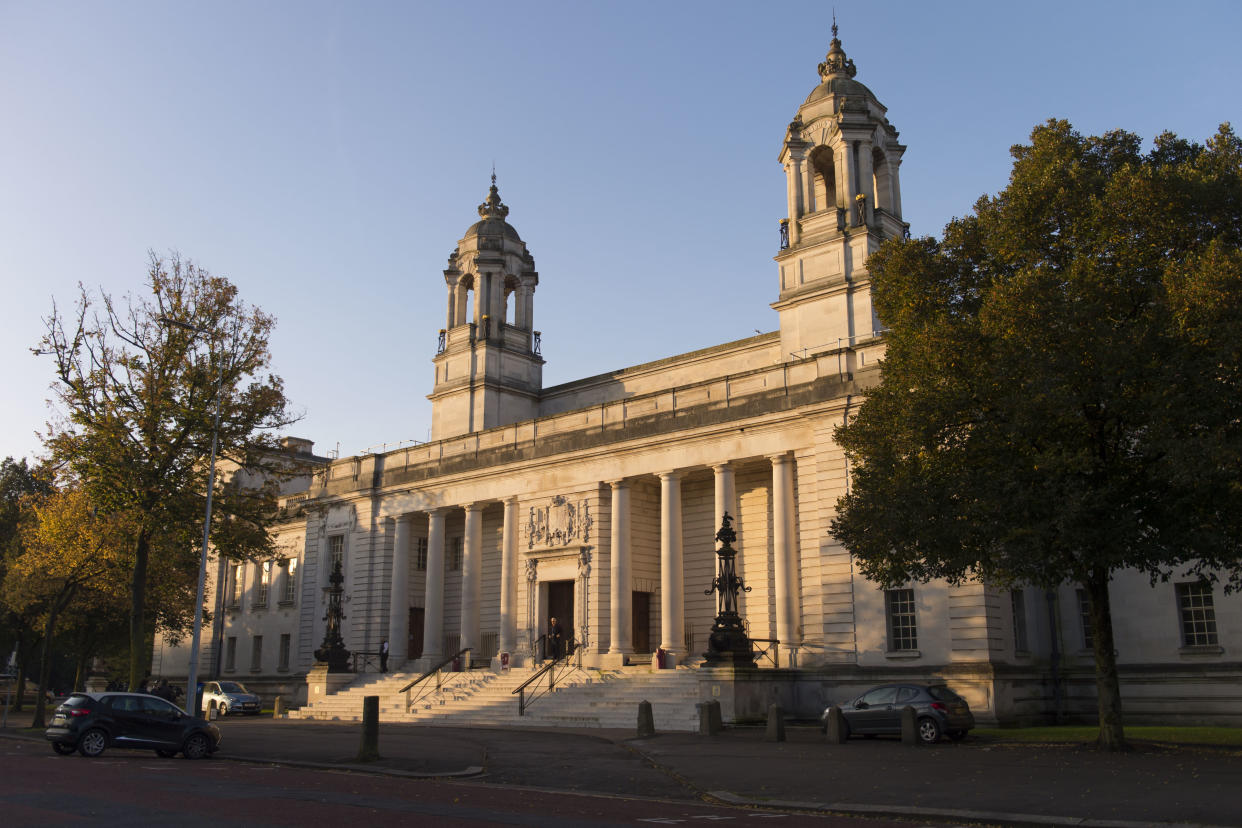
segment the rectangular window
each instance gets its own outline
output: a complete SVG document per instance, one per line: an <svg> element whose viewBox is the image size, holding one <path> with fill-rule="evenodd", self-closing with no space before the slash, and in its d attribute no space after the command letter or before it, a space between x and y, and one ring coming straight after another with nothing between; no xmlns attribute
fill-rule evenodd
<svg viewBox="0 0 1242 828"><path fill-rule="evenodd" d="M240 606L241 580L241 565L237 563L229 564L226 577L227 579L226 599L228 607L235 608Z"/></svg>
<svg viewBox="0 0 1242 828"><path fill-rule="evenodd" d="M226 639L226 647L224 671L231 672L236 669L236 660L237 640L235 636L231 636Z"/></svg>
<svg viewBox="0 0 1242 828"><path fill-rule="evenodd" d="M271 576L272 561L263 561L259 569L259 581L254 606L262 607L266 607L268 600Z"/></svg>
<svg viewBox="0 0 1242 828"><path fill-rule="evenodd" d="M460 537L451 538L449 553L449 562L448 571L458 571L462 569L462 559L463 539Z"/></svg>
<svg viewBox="0 0 1242 828"><path fill-rule="evenodd" d="M294 603L296 594L297 582L297 558L282 560L281 567L283 574L283 590L281 603L288 604Z"/></svg>
<svg viewBox="0 0 1242 828"><path fill-rule="evenodd" d="M1080 588L1076 590L1082 635L1083 648L1088 650L1093 649L1094 644L1093 627L1091 612L1091 604L1089 596L1085 589Z"/></svg>
<svg viewBox="0 0 1242 828"><path fill-rule="evenodd" d="M291 643L291 634L286 633L280 635L278 671L289 671Z"/></svg>
<svg viewBox="0 0 1242 828"><path fill-rule="evenodd" d="M885 601L888 632L888 651L912 651L918 648L914 593L914 589L894 589L885 591Z"/></svg>
<svg viewBox="0 0 1242 828"><path fill-rule="evenodd" d="M428 544L427 538L416 538L415 571L426 571L427 566Z"/></svg>
<svg viewBox="0 0 1242 828"><path fill-rule="evenodd" d="M344 535L335 535L328 538L328 565L325 579L333 573L338 564L344 569Z"/></svg>
<svg viewBox="0 0 1242 828"><path fill-rule="evenodd" d="M262 665L262 653L263 635L255 635L252 641L252 653L250 669L253 672L260 672Z"/></svg>
<svg viewBox="0 0 1242 828"><path fill-rule="evenodd" d="M1176 583L1176 591L1178 602L1183 646L1188 647L1215 646L1219 645L1211 585L1206 582Z"/></svg>
<svg viewBox="0 0 1242 828"><path fill-rule="evenodd" d="M1023 589L1015 589L1010 591L1012 615L1014 649L1016 653L1025 653L1029 651L1024 594Z"/></svg>

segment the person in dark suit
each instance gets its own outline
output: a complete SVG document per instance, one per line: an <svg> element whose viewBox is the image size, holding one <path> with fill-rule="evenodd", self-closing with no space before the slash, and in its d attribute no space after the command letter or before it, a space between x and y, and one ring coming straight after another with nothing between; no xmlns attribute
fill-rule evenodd
<svg viewBox="0 0 1242 828"><path fill-rule="evenodd" d="M550 618L547 637L548 645L548 656L553 659L559 658L562 652L563 628L555 617Z"/></svg>
<svg viewBox="0 0 1242 828"><path fill-rule="evenodd" d="M381 672L388 672L389 645L388 639L386 639L381 642L379 657Z"/></svg>

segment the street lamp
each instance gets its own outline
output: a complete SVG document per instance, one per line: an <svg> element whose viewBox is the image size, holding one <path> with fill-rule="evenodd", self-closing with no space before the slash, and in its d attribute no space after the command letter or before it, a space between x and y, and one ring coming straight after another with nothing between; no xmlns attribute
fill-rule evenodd
<svg viewBox="0 0 1242 828"><path fill-rule="evenodd" d="M198 662L201 634L209 539L214 488L215 464L217 449L221 404L221 392L224 373L221 369L217 381L215 395L215 407L206 500L206 512L197 582L194 622L192 630L187 682L187 709L195 715L199 715L197 687L198 677ZM177 327L199 334L209 334L207 329L161 316L158 321L165 325Z"/></svg>

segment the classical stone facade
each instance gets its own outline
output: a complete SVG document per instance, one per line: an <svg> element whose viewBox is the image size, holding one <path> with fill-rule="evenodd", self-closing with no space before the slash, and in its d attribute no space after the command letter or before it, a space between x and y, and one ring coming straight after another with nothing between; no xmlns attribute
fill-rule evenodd
<svg viewBox="0 0 1242 828"><path fill-rule="evenodd" d="M465 659L495 669L504 653L518 669L537 659L550 616L557 616L586 667L647 663L661 649L668 667L700 665L714 615L715 532L726 512L735 518L738 573L750 588L738 600L750 636L766 651L759 666L781 676L785 703L806 716L866 685L893 678L944 678L967 697L983 722L1034 720L1093 711L1091 660L1077 592L933 583L886 591L858 576L849 554L828 533L836 501L849 487L850 469L833 436L877 378L885 341L871 304L867 257L884 239L904 235L899 170L904 149L876 96L860 82L835 33L819 79L785 131L779 158L786 176L788 211L776 259L779 330L545 389L534 312L539 276L495 183L445 268L446 322L434 356L432 442L327 462L285 503L287 518L277 529L280 562L220 568L221 621L204 652L204 672L253 677L261 687L296 686L323 636L329 574L335 559L343 562L346 646L371 653L389 639L393 669L422 671L467 648ZM1242 605L1214 589L1121 576L1116 583L1117 643L1128 710L1167 716L1165 700L1190 697L1177 708L1200 720L1242 720L1237 647L1242 641Z"/></svg>

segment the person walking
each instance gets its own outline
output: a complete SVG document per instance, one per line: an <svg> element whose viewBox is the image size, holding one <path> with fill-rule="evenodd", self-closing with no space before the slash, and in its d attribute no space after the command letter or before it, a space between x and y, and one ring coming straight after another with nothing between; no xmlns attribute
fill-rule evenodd
<svg viewBox="0 0 1242 828"><path fill-rule="evenodd" d="M556 617L550 617L547 638L550 657L554 660L560 657L562 652L561 648L563 636L563 629Z"/></svg>
<svg viewBox="0 0 1242 828"><path fill-rule="evenodd" d="M380 666L381 672L388 672L389 644L388 639L384 639L381 644L379 656L380 660Z"/></svg>

